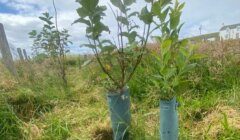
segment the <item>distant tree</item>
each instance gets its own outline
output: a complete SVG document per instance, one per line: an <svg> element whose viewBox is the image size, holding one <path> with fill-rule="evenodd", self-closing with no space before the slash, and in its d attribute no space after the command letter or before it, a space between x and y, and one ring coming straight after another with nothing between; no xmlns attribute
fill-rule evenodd
<svg viewBox="0 0 240 140"><path fill-rule="evenodd" d="M52 21L53 17L48 14L47 12L38 18L44 22L44 24L40 32L38 32L34 30L29 33L30 38L34 39L33 44L33 50L38 53L40 53L38 52L44 53L50 57L58 69L59 71L58 73L61 77L63 81L65 86L67 86L66 72L66 68L65 63L66 55L69 51L66 47L73 42L71 42L69 40L70 35L68 34L68 30L64 29L61 31L58 30L57 15L56 13L55 18L55 25Z"/></svg>

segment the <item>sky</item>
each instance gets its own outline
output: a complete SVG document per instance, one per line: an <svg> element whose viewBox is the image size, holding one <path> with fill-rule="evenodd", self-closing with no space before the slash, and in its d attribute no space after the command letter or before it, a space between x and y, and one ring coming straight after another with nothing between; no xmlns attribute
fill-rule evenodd
<svg viewBox="0 0 240 140"><path fill-rule="evenodd" d="M180 0L181 2L185 2L186 4L185 8L184 8L181 20L184 24L180 35L182 38L187 37L195 36L200 34L199 27L202 26L202 32L203 34L207 33L218 32L223 25L227 25L231 24L240 23L240 0ZM25 48L30 53L32 41L27 34L33 29L40 30L42 26L42 22L37 18L44 12L49 12L53 14L52 0L0 0L0 23L3 23L5 30L10 46L14 46L16 48ZM85 34L85 26L79 24L71 25L78 17L76 10L80 5L74 1L76 0L55 0L59 18L58 19L60 29L64 28L69 30L71 36L70 40L74 43L70 48L70 51L75 54L86 53L90 50L83 48L79 48L80 44L82 44L86 41ZM116 25L113 19L111 12L107 10L107 15L110 15L103 21L111 27L111 31L116 32ZM136 10L144 6L144 0L137 0L137 3L133 6ZM100 0L101 5L107 5L109 2L109 0Z"/></svg>

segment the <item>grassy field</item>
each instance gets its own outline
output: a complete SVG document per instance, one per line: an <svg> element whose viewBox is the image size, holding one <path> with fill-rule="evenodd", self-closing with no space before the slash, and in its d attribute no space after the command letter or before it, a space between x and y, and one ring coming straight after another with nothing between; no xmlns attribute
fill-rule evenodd
<svg viewBox="0 0 240 140"><path fill-rule="evenodd" d="M101 74L99 67L94 62L84 68L79 68L82 63L80 58L74 56L68 58L67 62L68 66L68 75L69 87L63 89L61 81L56 74L51 64L46 60L28 63L17 63L19 76L19 80L15 80L0 64L0 139L7 140L17 140L21 139L26 140L87 140L91 139L100 140L112 140L112 134L108 109L106 98L106 90L102 87ZM240 139L240 44L237 40L227 42L201 43L198 51L207 56L203 59L198 61L198 65L196 69L188 75L188 80L183 87L179 91L178 100L181 104L179 108L180 130L180 140L236 140ZM144 58L133 79L129 84L132 98L131 110L132 114L131 139L136 140L159 140L159 98L161 94L153 87L149 79L153 73L149 64L151 64L151 57L146 55ZM155 50L155 45L151 45L151 51Z"/></svg>

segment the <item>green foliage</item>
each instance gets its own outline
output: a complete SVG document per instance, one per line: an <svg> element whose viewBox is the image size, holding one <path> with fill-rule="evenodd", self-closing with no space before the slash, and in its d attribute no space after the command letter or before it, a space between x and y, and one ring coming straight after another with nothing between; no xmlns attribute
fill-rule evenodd
<svg viewBox="0 0 240 140"><path fill-rule="evenodd" d="M22 124L22 123L17 117L12 110L12 109L5 101L1 94L0 99L0 132L0 139L8 139L15 140L22 139L23 137L22 128L21 130Z"/></svg>
<svg viewBox="0 0 240 140"><path fill-rule="evenodd" d="M64 29L61 31L58 30L57 21L57 17L55 17L56 22L54 26L54 24L51 20L54 18L48 14L50 13L43 13L43 15L38 18L44 22L44 24L42 29L39 33L35 30L29 33L29 37L33 39L34 39L33 44L33 49L37 55L38 53L39 55L39 51L45 53L49 56L50 56L56 66L58 70L58 74L62 79L65 87L67 87L66 71L65 60L66 55L69 51L67 48L68 45L72 43L69 39L70 35L68 34L68 30Z"/></svg>
<svg viewBox="0 0 240 140"><path fill-rule="evenodd" d="M228 120L227 115L223 113L222 116L223 114L223 119L221 123L224 129L224 131L218 135L218 139L222 140L229 139L236 140L234 139L239 139L240 137L239 133L240 134L239 130L236 129L231 127L229 124Z"/></svg>
<svg viewBox="0 0 240 140"><path fill-rule="evenodd" d="M142 21L146 24L151 24L153 21L153 16L151 12L147 9L147 6L145 7L141 10L141 12L140 16L139 16Z"/></svg>
<svg viewBox="0 0 240 140"><path fill-rule="evenodd" d="M56 57L61 54L60 53L61 49L65 49L64 50L65 53L69 51L64 47L66 46L70 43L71 43L68 39L70 35L68 34L68 30L64 29L63 31L58 31L56 27L52 21L50 21L54 18L48 14L50 13L43 13L43 15L38 18L43 21L44 24L42 29L39 33L35 30L33 30L29 33L29 37L33 39L34 39L33 46L33 50L38 54L39 50L41 53L42 51L52 57ZM60 44L58 44L58 41L60 41ZM60 47L63 46L63 48Z"/></svg>
<svg viewBox="0 0 240 140"><path fill-rule="evenodd" d="M189 45L187 40L179 40L179 33L182 26L180 23L180 18L184 4L180 4L177 0L174 6L171 6L171 1L155 1L152 6L152 14L161 22L156 21L157 26L163 35L157 36L156 39L160 44L160 52L153 53L154 58L155 58L154 62L153 69L155 69L155 73L152 81L159 90L162 99L169 99L173 98L176 94L176 89L180 86L186 82L185 79L187 73L192 70L196 67L196 63L190 61L196 58L193 53L195 46ZM169 16L169 19L165 18Z"/></svg>
<svg viewBox="0 0 240 140"><path fill-rule="evenodd" d="M46 54L42 53L38 54L37 55L33 57L33 60L37 63L41 64L42 63L48 58L49 58Z"/></svg>
<svg viewBox="0 0 240 140"><path fill-rule="evenodd" d="M67 123L63 121L56 118L51 118L53 119L49 120L49 123L45 131L44 130L44 135L42 139L45 140L64 140L69 138L70 136L70 129Z"/></svg>
<svg viewBox="0 0 240 140"><path fill-rule="evenodd" d="M237 108L240 104L240 95L239 91L240 75L239 59L237 55L232 55L225 58L215 60L210 57L205 59L199 60L202 56L195 53L195 47L190 44L185 40L179 40L178 36L181 28L180 20L181 10L184 5L177 2L175 7L171 5L171 0L161 0L157 1L149 0L144 0L149 4L153 4L151 9L144 7L141 12L130 12L129 8L136 1L132 0L111 0L112 4L123 14L116 15L116 19L126 30L119 34L127 40L127 45L123 47L116 45L113 40L97 39L103 36L103 32L109 32L108 27L102 23L97 25L93 24L92 28L88 28L88 35L91 43L85 45L96 51L96 49L104 68L117 82L111 81L107 74L102 74L97 66L95 61L88 59L85 67L80 72L75 65L77 58L71 58L64 62L69 66L70 84L71 97L66 95L61 85L62 81L52 73L57 73L51 68L47 67L43 68L38 64L34 64L38 70L37 74L38 78L33 84L22 83L15 86L10 79L1 77L4 72L0 71L0 94L6 97L6 101L0 95L0 139L26 139L24 135L26 130L24 129L30 123L42 130L41 139L57 140L68 139L95 139L106 134L111 134L109 123L107 107L105 97L100 94L103 90L96 85L100 83L105 83L116 89L116 85L122 85L122 81L118 84L118 79L122 79L122 71L121 66L133 64L132 60L133 56L139 58L145 52L140 49L142 39L134 29L138 29L136 25L132 25L130 18L134 18L139 17L146 25L153 22L162 24L156 25L156 29L160 29L163 34L156 39L160 44L160 51L147 52L132 79L128 84L131 90L132 102L132 124L130 132L131 138L136 140L143 139L159 140L159 119L159 98L169 99L177 93L182 95L177 98L182 103L179 108L180 122L180 139L216 139L223 140L230 139L234 140L240 139L240 132L237 128L238 124L231 124L232 120L238 119L239 111ZM90 26L94 23L100 22L104 15L106 7L102 6L98 6L98 0L79 0L77 1L86 8L78 9L80 19L75 22L80 22ZM34 62L47 64L46 58L55 57L55 52L51 50L51 53L41 54L35 58ZM43 27L50 33L50 28L54 26L49 14L45 13L40 19L44 21L48 26ZM221 112L222 106L230 108L229 113L223 113L221 119L209 124L210 119L216 119ZM134 67L129 66L124 70L126 73L134 71ZM217 135L210 130L221 126L220 130L216 129ZM37 31L32 31L31 36L38 36ZM79 65L85 65L80 58ZM126 27L131 25L130 32ZM93 45L95 40L98 45ZM57 107L52 110L53 105ZM108 138L112 136L107 135Z"/></svg>
<svg viewBox="0 0 240 140"><path fill-rule="evenodd" d="M111 0L111 4L119 11L115 13L113 8L111 5L110 7L117 23L118 33L116 37L117 39L117 43L114 39L112 40L102 36L102 34L108 33L112 36L108 26L103 23L102 20L106 15L106 11L107 7L99 5L99 0L76 0L82 6L76 10L80 18L73 23L81 23L87 25L86 32L86 36L89 40L88 44L82 45L92 49L101 68L103 72L101 78L104 79L104 83L105 87L109 90L116 90L121 89L131 80L134 73L142 58L146 45L148 39L150 34L150 27L152 19L151 13L148 10L145 6L140 14L138 11L132 11L131 7L137 0ZM137 30L140 27L132 20L138 18L143 21L142 22L146 24L143 35L140 35Z"/></svg>
<svg viewBox="0 0 240 140"><path fill-rule="evenodd" d="M0 124L4 124L5 128L10 128L0 132L5 132L0 134L5 135L6 133L7 138L18 139L28 139L25 134L26 131L34 139L37 133L39 139L96 139L107 134L111 134L111 129L109 125L108 112L105 95L101 94L104 90L98 86L100 69L94 61L80 70L76 67L69 66L69 86L72 93L70 99L63 91L60 78L50 74L55 72L53 69L41 68L38 73L41 78L34 84L29 85L24 83L19 84L8 90L0 90L1 95L6 96L9 104L1 104L0 109L1 114ZM188 81L178 94L183 95L178 97L178 101L180 101L179 113L181 126L179 128L180 130L179 139L218 139L222 140L229 139L239 139L240 134L238 129L238 125L231 122L238 119L239 112L236 107L240 105L239 74L239 65L237 65L238 59L234 59L229 56L227 60L220 63L215 62L211 57L201 60L193 60L198 64L196 69L187 74L186 79ZM159 123L159 118L158 114L159 108L159 94L152 94L158 92L151 81L151 75L156 74L152 68L155 57L151 55L145 55L135 74L129 84L132 94L132 124L130 132L132 140L147 139L155 140L159 139ZM41 117L29 118L22 126L22 116L18 119L17 110L27 111L27 104L21 104L27 102L31 103L36 102L36 106L53 104L55 108L48 111L40 110ZM227 119L224 119L224 115L221 116L222 108L228 107L222 111L226 114ZM4 111L6 108L11 115L11 117ZM211 70L219 68L217 72ZM13 118L19 122L12 121ZM0 77L4 80L9 79ZM10 119L10 121L1 121ZM36 65L37 69L40 66ZM210 121L214 123L207 123ZM220 127L222 129L215 129Z"/></svg>
<svg viewBox="0 0 240 140"><path fill-rule="evenodd" d="M13 110L20 119L24 121L30 121L31 119L40 117L43 113L48 112L54 107L53 104L49 103L47 98L46 98L42 95L38 95L35 93L30 89L22 88L23 89L19 89L18 93L13 96L9 96L7 100L9 105L13 106Z"/></svg>

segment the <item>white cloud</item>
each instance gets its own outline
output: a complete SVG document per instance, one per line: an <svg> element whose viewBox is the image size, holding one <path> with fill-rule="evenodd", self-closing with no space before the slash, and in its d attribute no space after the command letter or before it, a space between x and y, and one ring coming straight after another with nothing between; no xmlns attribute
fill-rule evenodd
<svg viewBox="0 0 240 140"><path fill-rule="evenodd" d="M182 31L182 36L188 37L189 36L199 35L199 28L202 24L203 32L204 33L218 32L223 23L225 23L225 25L239 23L240 21L240 12L239 8L240 2L239 0L180 0L186 2L186 5L183 11L182 20L185 24Z"/></svg>
<svg viewBox="0 0 240 140"><path fill-rule="evenodd" d="M40 23L39 22L37 19L38 18L33 17L17 15L7 14L0 14L0 20L3 24L5 28L5 30L9 43L13 44L16 47L20 47L25 48L29 47L30 41L28 38L28 32L29 32L34 28L39 28Z"/></svg>
<svg viewBox="0 0 240 140"><path fill-rule="evenodd" d="M182 20L185 24L181 33L182 36L186 37L200 34L199 33L199 28L202 24L202 33L206 33L218 31L222 24L223 23L228 24L232 24L240 22L240 12L239 8L240 2L239 0L180 0L186 2L186 6L183 12ZM9 41L16 47L29 48L31 41L28 37L28 33L33 29L40 29L42 24L38 18L43 12L47 11L53 14L54 13L52 4L52 0L0 0L1 3L5 3L5 4L10 7L20 12L17 14L6 14L0 13L0 21L4 24L7 36ZM72 26L73 21L77 19L78 17L76 10L80 5L74 1L76 0L55 0L58 12L59 19L59 27L68 29L71 36L71 40L76 47L72 50L79 51L78 46L85 41L85 29L83 25L77 24ZM108 17L103 20L109 25L112 32L116 34L116 25L110 10L108 10ZM138 10L144 6L144 0L137 0L139 4L135 4L134 9ZM101 4L108 6L109 0L100 0Z"/></svg>

